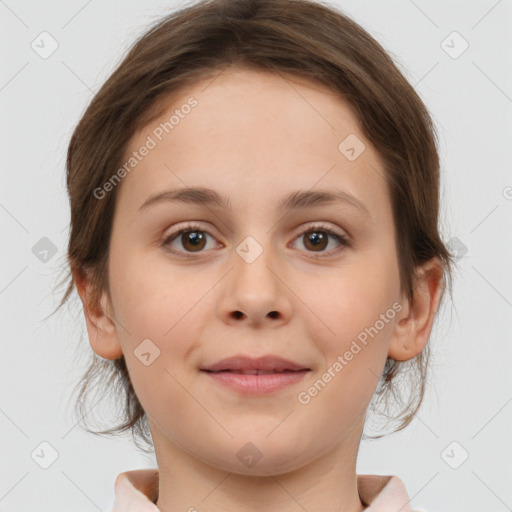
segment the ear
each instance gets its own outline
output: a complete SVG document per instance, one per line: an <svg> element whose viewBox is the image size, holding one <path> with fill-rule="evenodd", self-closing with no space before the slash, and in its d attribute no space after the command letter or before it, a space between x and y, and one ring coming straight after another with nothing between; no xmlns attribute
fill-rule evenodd
<svg viewBox="0 0 512 512"><path fill-rule="evenodd" d="M388 357L400 361L409 360L420 354L426 345L430 335L437 310L444 292L445 286L443 278L443 266L438 258L433 258L418 269L418 277L414 288L412 301L409 301L404 294L401 302L404 307L398 315L393 336L388 351Z"/></svg>
<svg viewBox="0 0 512 512"><path fill-rule="evenodd" d="M75 284L79 295L83 305L87 328L90 345L96 354L105 359L117 359L123 355L121 345L118 337L116 324L113 318L113 313L109 313L110 303L107 293L103 290L99 303L94 303L92 294L93 288L88 275L86 271L81 269L72 271Z"/></svg>

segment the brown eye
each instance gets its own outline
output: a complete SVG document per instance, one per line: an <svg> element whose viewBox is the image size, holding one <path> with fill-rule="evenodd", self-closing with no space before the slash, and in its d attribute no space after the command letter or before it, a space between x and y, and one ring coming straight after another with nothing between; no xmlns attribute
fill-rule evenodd
<svg viewBox="0 0 512 512"><path fill-rule="evenodd" d="M328 234L326 237L325 232L318 231L310 231L302 236L303 238L305 246L306 247L315 251L321 251L325 249L328 243Z"/></svg>
<svg viewBox="0 0 512 512"><path fill-rule="evenodd" d="M311 227L306 231L302 232L302 234L297 237L302 243L306 252L315 253L319 253L329 255L339 252L342 248L350 247L350 243L348 238L326 227L320 225ZM330 250L325 250L328 246L331 239L333 239L338 243L338 247Z"/></svg>
<svg viewBox="0 0 512 512"><path fill-rule="evenodd" d="M170 252L186 258L193 258L195 254L199 254L207 251L206 247L208 242L207 238L215 239L206 231L202 230L200 226L190 225L168 236L161 244ZM295 238L301 240L305 251L311 253L319 253L323 255L331 255L339 252L341 249L352 246L348 238L325 227L320 225L311 227ZM338 242L338 247L325 251L332 239Z"/></svg>
<svg viewBox="0 0 512 512"><path fill-rule="evenodd" d="M203 249L206 244L206 239L202 231L187 231L181 234L181 242L183 246L187 251L189 250L193 252L199 251Z"/></svg>
<svg viewBox="0 0 512 512"><path fill-rule="evenodd" d="M196 226L189 226L170 235L162 242L162 246L166 247L170 252L185 256L186 257L191 253L198 253L205 252L204 250L208 242L207 237L214 238L205 231Z"/></svg>

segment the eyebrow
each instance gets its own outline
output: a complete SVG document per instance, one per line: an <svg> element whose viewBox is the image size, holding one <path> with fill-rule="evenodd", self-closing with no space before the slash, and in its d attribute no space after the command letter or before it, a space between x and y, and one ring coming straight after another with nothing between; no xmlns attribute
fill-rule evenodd
<svg viewBox="0 0 512 512"><path fill-rule="evenodd" d="M156 193L148 197L146 201L139 207L139 213L154 205L169 202L180 202L185 204L211 206L221 207L219 208L233 209L230 200L225 196L220 194L212 189L201 187L184 187L186 188L171 189ZM334 204L342 202L353 206L370 216L369 208L359 199L355 196L343 190L297 190L287 195L279 202L278 207L280 210L311 207Z"/></svg>

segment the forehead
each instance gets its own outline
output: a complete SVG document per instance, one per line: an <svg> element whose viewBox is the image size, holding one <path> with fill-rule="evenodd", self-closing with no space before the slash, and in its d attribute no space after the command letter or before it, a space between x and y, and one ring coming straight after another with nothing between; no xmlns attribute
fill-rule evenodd
<svg viewBox="0 0 512 512"><path fill-rule="evenodd" d="M140 206L150 194L169 188L196 186L211 188L230 198L234 208L256 204L261 198L269 205L280 199L285 191L336 187L361 198L366 204L385 207L386 191L382 162L372 144L363 136L356 117L347 101L321 84L308 79L287 74L232 68L217 73L173 94L160 103L160 115L138 130L130 141L125 157L125 162L135 152L139 154L137 163L121 182L120 199ZM142 147L149 147L144 156L140 156Z"/></svg>

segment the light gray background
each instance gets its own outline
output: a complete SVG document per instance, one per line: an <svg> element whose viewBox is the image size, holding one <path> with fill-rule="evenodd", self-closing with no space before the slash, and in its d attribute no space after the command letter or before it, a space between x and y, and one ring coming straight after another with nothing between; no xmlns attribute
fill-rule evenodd
<svg viewBox="0 0 512 512"><path fill-rule="evenodd" d="M414 508L439 512L512 510L512 454L510 432L512 413L511 340L508 322L512 319L512 169L512 72L512 1L473 1L351 0L336 3L371 33L392 54L431 112L439 130L443 176L443 237L448 241L456 236L468 251L458 262L453 307L448 301L432 337L433 355L431 385L419 415L406 430L379 441L362 442L357 473L395 474L404 480ZM120 61L136 36L178 3L167 1L0 1L1 64L0 68L1 152L0 220L2 241L0 287L2 342L0 401L0 511L110 511L116 474L129 469L157 466L154 460L138 453L128 438L104 439L85 433L77 426L69 406L70 388L83 373L87 359L75 355L87 349L83 318L66 310L45 321L60 297L52 293L67 247L69 209L65 185L65 153L73 128L96 91ZM49 32L60 46L48 59L42 59L30 46L43 30ZM46 440L60 455L48 469L42 469L30 455ZM451 57L441 43L455 30L470 44L458 58ZM31 250L45 236L57 247L57 253L44 264ZM448 465L459 460L464 449L470 456L457 470ZM455 440L458 444L454 451L443 452ZM457 51L461 41L447 41Z"/></svg>

